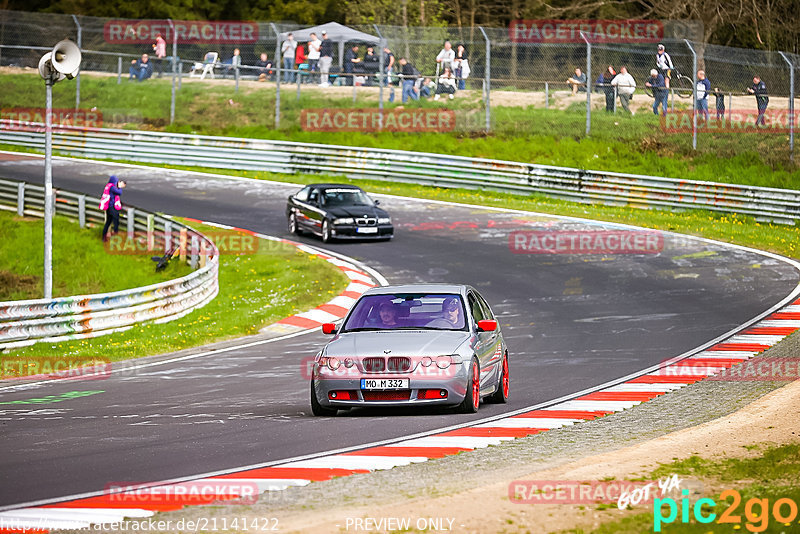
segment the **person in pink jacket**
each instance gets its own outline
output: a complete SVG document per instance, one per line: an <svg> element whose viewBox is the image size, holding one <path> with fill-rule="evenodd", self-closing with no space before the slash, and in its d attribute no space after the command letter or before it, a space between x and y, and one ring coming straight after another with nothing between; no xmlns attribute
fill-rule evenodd
<svg viewBox="0 0 800 534"><path fill-rule="evenodd" d="M118 232L119 226L119 213L122 208L121 199L122 190L127 186L125 180L118 180L117 176L111 175L106 185L100 200L99 208L106 212L106 217L102 235L103 242L107 240L107 233L113 222L113 231L115 235Z"/></svg>

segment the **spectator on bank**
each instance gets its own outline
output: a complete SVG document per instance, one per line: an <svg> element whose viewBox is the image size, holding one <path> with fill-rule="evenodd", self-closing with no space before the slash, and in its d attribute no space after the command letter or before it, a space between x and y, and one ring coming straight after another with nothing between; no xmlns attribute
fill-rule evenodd
<svg viewBox="0 0 800 534"><path fill-rule="evenodd" d="M663 109L663 115L667 115L667 101L668 91L665 84L664 77L655 69L651 69L650 74L650 78L645 82L645 86L650 87L653 93L654 100L653 111L655 115L659 114L658 109L660 104Z"/></svg>
<svg viewBox="0 0 800 534"><path fill-rule="evenodd" d="M697 101L696 110L705 120L707 122L709 117L708 106L708 95L711 89L711 85L709 80L706 77L704 70L699 70L697 73L696 97Z"/></svg>
<svg viewBox="0 0 800 534"><path fill-rule="evenodd" d="M156 42L152 45L156 58L157 58L155 62L158 68L158 78L161 78L163 74L163 60L166 56L166 42L161 33L158 33L156 37Z"/></svg>
<svg viewBox="0 0 800 534"><path fill-rule="evenodd" d="M345 84L349 86L354 85L354 74L356 65L360 64L361 60L358 56L359 47L358 44L354 44L345 54L344 58L344 62Z"/></svg>
<svg viewBox="0 0 800 534"><path fill-rule="evenodd" d="M127 186L125 180L118 180L117 176L111 175L105 187L99 203L100 210L105 211L105 222L102 234L102 240L107 242L107 235L109 229L113 223L113 233L116 234L119 229L119 213L122 208L121 199L122 190Z"/></svg>
<svg viewBox="0 0 800 534"><path fill-rule="evenodd" d="M415 84L419 75L419 73L415 67L404 58L400 58L399 63L401 67L402 99L402 103L406 103L409 98L413 100L418 100L419 96L415 88Z"/></svg>
<svg viewBox="0 0 800 534"><path fill-rule="evenodd" d="M447 94L449 99L454 99L454 95L456 91L457 81L450 67L446 66L443 73L439 77L434 100L439 100L442 94Z"/></svg>
<svg viewBox="0 0 800 534"><path fill-rule="evenodd" d="M325 87L329 86L329 73L333 57L333 49L334 51L333 43L329 38L326 31L324 30L321 32L322 38L320 49L320 60L319 64L320 72L320 86Z"/></svg>
<svg viewBox="0 0 800 534"><path fill-rule="evenodd" d="M129 79L135 79L140 82L151 77L153 73L153 65L149 60L149 56L145 53L137 60L132 60L129 70Z"/></svg>
<svg viewBox="0 0 800 534"><path fill-rule="evenodd" d="M443 49L439 53L436 58L436 62L440 65L442 69L445 67L451 67L452 70L452 64L455 58L455 52L452 48L450 41L445 41Z"/></svg>
<svg viewBox="0 0 800 534"><path fill-rule="evenodd" d="M602 75L602 80L601 85L605 95L606 109L607 112L613 112L615 103L615 92L612 83L617 74L613 66L609 65Z"/></svg>
<svg viewBox="0 0 800 534"><path fill-rule="evenodd" d="M671 74L674 67L673 63L669 54L667 53L663 44L658 44L657 48L656 63L656 68L661 74L665 81L665 85L666 89L669 89L670 85Z"/></svg>
<svg viewBox="0 0 800 534"><path fill-rule="evenodd" d="M274 74L272 62L268 58L267 53L261 53L257 65L259 68L258 72L259 74L258 81L266 81L268 78L271 79L273 74Z"/></svg>
<svg viewBox="0 0 800 534"><path fill-rule="evenodd" d="M294 61L296 73L297 79L298 80L302 81L302 77L301 66L306 63L306 57L305 48L302 44L298 43L295 52L295 57Z"/></svg>
<svg viewBox="0 0 800 534"><path fill-rule="evenodd" d="M238 70L241 65L241 53L239 48L235 48L232 56L229 60L225 61L225 69L223 75L224 79L233 72L235 76L235 74Z"/></svg>
<svg viewBox="0 0 800 534"><path fill-rule="evenodd" d="M629 74L626 66L622 66L618 75L611 82L612 86L615 87L622 107L627 113L633 114L629 107L629 103L636 88L636 83L633 77Z"/></svg>
<svg viewBox="0 0 800 534"><path fill-rule="evenodd" d="M719 88L714 88L713 95L715 96L716 114L716 120L723 120L725 113L725 95L721 92Z"/></svg>
<svg viewBox="0 0 800 534"><path fill-rule="evenodd" d="M380 59L374 52L374 48L368 45L366 53L362 61L363 69L367 76L366 85L371 86L372 84L372 77L378 73L380 69Z"/></svg>
<svg viewBox="0 0 800 534"><path fill-rule="evenodd" d="M420 90L419 95L426 98L430 97L435 91L435 84L431 79L426 77L423 80L420 86Z"/></svg>
<svg viewBox="0 0 800 534"><path fill-rule="evenodd" d="M586 74L582 73L581 68L576 68L573 76L567 79L567 83L572 86L572 94L574 95L580 92L585 92L587 79Z"/></svg>
<svg viewBox="0 0 800 534"><path fill-rule="evenodd" d="M765 83L761 79L757 74L753 79L753 85L747 88L747 92L755 95L758 111L758 115L756 121L756 126L760 125L765 126L765 122L764 115L768 105L769 100Z"/></svg>
<svg viewBox="0 0 800 534"><path fill-rule="evenodd" d="M283 43L281 49L283 61L284 75L282 80L286 83L292 83L295 79L293 70L294 66L297 44L294 40L293 33L288 33L287 38Z"/></svg>
<svg viewBox="0 0 800 534"><path fill-rule="evenodd" d="M459 44L457 45L453 63L454 69L454 73L458 81L458 89L463 91L466 87L465 80L467 79L471 71L470 70L469 63L466 50L464 44Z"/></svg>
<svg viewBox="0 0 800 534"><path fill-rule="evenodd" d="M312 32L310 35L310 39L308 43L308 54L307 58L309 70L310 83L320 83L317 79L319 67L319 62L321 55L321 47L322 41L318 39L317 34Z"/></svg>

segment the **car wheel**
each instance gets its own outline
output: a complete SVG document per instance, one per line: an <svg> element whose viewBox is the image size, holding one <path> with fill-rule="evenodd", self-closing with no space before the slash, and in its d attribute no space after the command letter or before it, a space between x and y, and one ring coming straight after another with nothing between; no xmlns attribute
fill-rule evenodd
<svg viewBox="0 0 800 534"><path fill-rule="evenodd" d="M490 398L491 402L504 404L507 402L509 394L509 371L508 356L507 353L503 356L501 372L497 389Z"/></svg>
<svg viewBox="0 0 800 534"><path fill-rule="evenodd" d="M313 380L311 383L311 400L312 414L315 416L333 416L337 414L337 409L325 407L320 404L317 398L315 390Z"/></svg>
<svg viewBox="0 0 800 534"><path fill-rule="evenodd" d="M322 228L322 242L327 243L331 241L331 233L330 224L327 219L323 221Z"/></svg>
<svg viewBox="0 0 800 534"><path fill-rule="evenodd" d="M467 390L465 398L459 406L459 411L462 413L476 413L478 410L480 402L480 368L477 360L473 358L469 372L469 376L467 384Z"/></svg>
<svg viewBox="0 0 800 534"><path fill-rule="evenodd" d="M300 233L297 223L296 217L295 213L290 213L288 220L288 229L289 233L295 235L299 235Z"/></svg>

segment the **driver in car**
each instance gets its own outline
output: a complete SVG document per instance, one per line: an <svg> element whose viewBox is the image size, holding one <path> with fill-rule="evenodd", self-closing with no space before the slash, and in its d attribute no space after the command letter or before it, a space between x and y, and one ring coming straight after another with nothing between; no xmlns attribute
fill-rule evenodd
<svg viewBox="0 0 800 534"><path fill-rule="evenodd" d="M443 301L442 308L442 317L435 319L428 324L429 327L438 328L459 328L464 325L461 316L461 306L458 299L454 297L448 297Z"/></svg>
<svg viewBox="0 0 800 534"><path fill-rule="evenodd" d="M379 315L382 325L386 327L391 327L398 326L397 317L397 310L394 304L390 301L382 302L379 308Z"/></svg>

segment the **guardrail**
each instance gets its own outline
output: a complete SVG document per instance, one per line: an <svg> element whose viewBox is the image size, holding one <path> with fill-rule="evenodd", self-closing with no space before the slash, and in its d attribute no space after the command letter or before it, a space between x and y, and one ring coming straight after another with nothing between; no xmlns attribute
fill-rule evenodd
<svg viewBox="0 0 800 534"><path fill-rule="evenodd" d="M58 126L54 129L53 149L61 153L86 157L245 170L262 170L279 173L320 173L439 186L494 190L522 194L540 194L573 201L628 206L641 208L700 209L749 215L761 220L792 224L800 217L800 191L556 167L518 162L394 150L250 139L105 129L85 130ZM42 150L44 146L44 125L35 123L23 123L2 119L0 123L0 142Z"/></svg>
<svg viewBox="0 0 800 534"><path fill-rule="evenodd" d="M127 208L121 214L121 227L126 228L129 239L140 235L147 250L152 250L155 256L177 246L181 258L186 258L195 271L183 277L152 285L109 293L34 300L0 302L0 349L19 347L41 342L54 342L105 335L127 329L137 323L148 321L159 323L174 320L210 302L218 292L219 251L210 239L178 222L134 208ZM44 206L44 187L0 179L0 209L15 211L19 215L42 217ZM103 225L105 213L99 209L99 198L56 190L54 212L78 220L81 227L91 224Z"/></svg>

